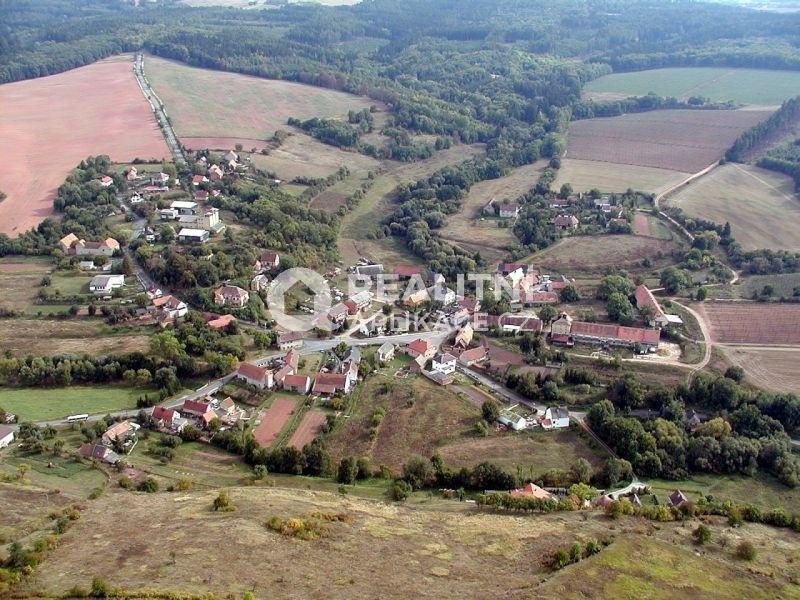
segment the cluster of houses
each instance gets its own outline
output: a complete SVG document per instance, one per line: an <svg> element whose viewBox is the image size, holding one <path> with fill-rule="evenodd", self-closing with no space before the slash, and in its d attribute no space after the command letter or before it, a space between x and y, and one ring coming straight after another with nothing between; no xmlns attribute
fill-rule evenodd
<svg viewBox="0 0 800 600"><path fill-rule="evenodd" d="M592 200L589 205L608 216L607 227L615 226L620 227L630 225L625 217L623 208L613 204L613 197L609 194L604 194L597 198L591 198L582 193L570 195L566 197L555 197L548 201L548 209L560 211L550 221L554 228L559 231L569 231L577 229L581 223L572 211L586 205L587 198Z"/></svg>
<svg viewBox="0 0 800 600"><path fill-rule="evenodd" d="M58 243L60 249L68 256L79 256L95 257L99 256L112 257L115 253L120 251L120 245L118 241L110 237L100 241L88 241L79 237L73 233L70 233L61 238Z"/></svg>
<svg viewBox="0 0 800 600"><path fill-rule="evenodd" d="M115 423L108 428L99 439L81 445L78 451L79 455L88 459L94 459L110 465L114 465L121 460L120 454L129 454L137 443L137 433L140 428L140 424L127 419Z"/></svg>
<svg viewBox="0 0 800 600"><path fill-rule="evenodd" d="M219 209L215 207L202 207L195 201L176 200L171 203L169 208L159 210L159 218L164 221L176 221L180 227L176 237L180 243L195 244L201 244L207 242L212 234L221 233L226 227L220 218Z"/></svg>

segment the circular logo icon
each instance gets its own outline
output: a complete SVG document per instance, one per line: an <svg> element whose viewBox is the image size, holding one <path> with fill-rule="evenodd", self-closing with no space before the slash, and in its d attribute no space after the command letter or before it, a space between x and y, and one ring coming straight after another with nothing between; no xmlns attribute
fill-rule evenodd
<svg viewBox="0 0 800 600"><path fill-rule="evenodd" d="M331 307L331 296L329 284L322 275L310 269L297 267L289 269L280 273L270 284L267 294L267 303L272 317L278 325L290 331L299 332L308 331L316 327L323 328L331 328L328 313ZM306 307L307 313L297 313L289 314L286 304L286 295L292 288L298 284L306 288L313 298L313 310Z"/></svg>

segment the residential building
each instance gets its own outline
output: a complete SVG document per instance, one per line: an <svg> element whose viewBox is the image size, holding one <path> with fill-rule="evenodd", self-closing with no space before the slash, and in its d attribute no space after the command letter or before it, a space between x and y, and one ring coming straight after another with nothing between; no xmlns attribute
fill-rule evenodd
<svg viewBox="0 0 800 600"><path fill-rule="evenodd" d="M262 252L254 265L254 270L258 272L263 270L270 271L278 268L280 264L280 258L278 253L273 251L265 251Z"/></svg>
<svg viewBox="0 0 800 600"><path fill-rule="evenodd" d="M428 292L426 289L422 289L411 293L406 296L403 301L405 305L410 308L414 308L429 301L430 297Z"/></svg>
<svg viewBox="0 0 800 600"><path fill-rule="evenodd" d="M351 377L346 373L323 373L321 372L316 374L311 392L316 395L331 396L337 393L349 393L353 383Z"/></svg>
<svg viewBox="0 0 800 600"><path fill-rule="evenodd" d="M265 389L273 387L273 372L268 368L245 362L240 364L237 370L236 377L241 380L260 389Z"/></svg>
<svg viewBox="0 0 800 600"><path fill-rule="evenodd" d="M419 338L406 345L406 353L413 358L416 358L422 356L426 361L432 358L436 353L436 346L431 342L425 339Z"/></svg>
<svg viewBox="0 0 800 600"><path fill-rule="evenodd" d="M138 425L128 420L124 420L114 424L104 432L101 439L104 445L110 445L118 441L122 442L122 441L131 436L139 429Z"/></svg>
<svg viewBox="0 0 800 600"><path fill-rule="evenodd" d="M118 289L125 285L125 279L124 275L97 275L90 280L89 287L89 291L96 294L106 294L111 293L114 289Z"/></svg>
<svg viewBox="0 0 800 600"><path fill-rule="evenodd" d="M231 315L215 315L211 313L205 313L203 318L206 318L206 324L209 328L217 330L224 329L233 323L236 323L237 319Z"/></svg>
<svg viewBox="0 0 800 600"><path fill-rule="evenodd" d="M470 323L466 323L456 334L454 344L454 346L464 348L468 348L474 336L474 329Z"/></svg>
<svg viewBox="0 0 800 600"><path fill-rule="evenodd" d="M302 332L288 332L278 336L277 343L280 350L285 351L294 348L300 348L303 344L303 336Z"/></svg>
<svg viewBox="0 0 800 600"><path fill-rule="evenodd" d="M337 325L344 323L349 313L349 309L347 305L341 302L339 302L331 307L328 312L328 318L332 324Z"/></svg>
<svg viewBox="0 0 800 600"><path fill-rule="evenodd" d="M385 363L390 361L394 358L395 352L395 345L390 342L386 342L378 348L376 355L380 363Z"/></svg>
<svg viewBox="0 0 800 600"><path fill-rule="evenodd" d="M224 174L221 168L217 165L211 165L208 170L210 181L218 181L222 179Z"/></svg>
<svg viewBox="0 0 800 600"><path fill-rule="evenodd" d="M437 302L441 303L442 305L447 306L456 302L457 298L455 291L443 285L438 284L427 288L427 292L430 298Z"/></svg>
<svg viewBox="0 0 800 600"><path fill-rule="evenodd" d="M292 374L284 377L282 384L282 388L286 391L290 391L302 394L307 394L311 388L311 381L310 377L303 375Z"/></svg>
<svg viewBox="0 0 800 600"><path fill-rule="evenodd" d="M127 181L134 181L137 177L138 173L137 170L135 166L131 166L127 171L125 174L125 177Z"/></svg>
<svg viewBox="0 0 800 600"><path fill-rule="evenodd" d="M562 230L572 230L576 229L579 225L579 220L573 215L558 215L552 219L552 223L557 229Z"/></svg>
<svg viewBox="0 0 800 600"><path fill-rule="evenodd" d="M681 325L683 321L676 315L669 315L665 313L647 285L642 284L636 287L634 294L635 302L638 310L646 315L647 325L662 328L672 324Z"/></svg>
<svg viewBox="0 0 800 600"><path fill-rule="evenodd" d="M368 290L364 290L352 295L345 303L348 306L349 314L353 315L360 311L364 311L369 308L372 302L372 298L371 294Z"/></svg>
<svg viewBox="0 0 800 600"><path fill-rule="evenodd" d="M421 267L410 265L397 265L394 269L394 273L398 278L402 280L421 275L422 271Z"/></svg>
<svg viewBox="0 0 800 600"><path fill-rule="evenodd" d="M120 250L119 242L113 238L109 237L104 240L98 242L88 241L78 238L73 234L69 234L59 240L59 246L67 255L84 256L112 256L115 252Z"/></svg>
<svg viewBox="0 0 800 600"><path fill-rule="evenodd" d="M185 201L175 200L170 205L170 209L175 212L179 216L190 216L199 214L199 206L197 202L191 201Z"/></svg>
<svg viewBox="0 0 800 600"><path fill-rule="evenodd" d="M178 232L178 242L185 243L200 244L208 241L210 237L209 231L203 229L183 228Z"/></svg>
<svg viewBox="0 0 800 600"><path fill-rule="evenodd" d="M501 203L499 206L499 210L498 215L502 218L517 218L520 209L518 204L512 203Z"/></svg>
<svg viewBox="0 0 800 600"><path fill-rule="evenodd" d="M283 360L285 365L289 365L295 370L298 368L300 359L299 353L297 353L294 349L290 349L286 355Z"/></svg>
<svg viewBox="0 0 800 600"><path fill-rule="evenodd" d="M249 302L249 292L237 286L224 285L214 290L213 296L214 302L218 306L244 307Z"/></svg>
<svg viewBox="0 0 800 600"><path fill-rule="evenodd" d="M487 348L483 346L480 346L472 349L463 351L458 358L458 363L466 367L470 367L478 363L485 361L488 357L488 353Z"/></svg>
<svg viewBox="0 0 800 600"><path fill-rule="evenodd" d="M554 336L558 335L569 336L572 325L572 319L567 313L560 313L557 319L551 323L551 335Z"/></svg>
<svg viewBox="0 0 800 600"><path fill-rule="evenodd" d="M540 421L540 425L546 430L568 428L570 424L569 413L568 409L565 407L548 407L545 411L544 418Z"/></svg>
<svg viewBox="0 0 800 600"><path fill-rule="evenodd" d="M555 304L559 302L559 296L556 292L550 291L521 291L519 296L521 304L531 306L539 306L549 304Z"/></svg>
<svg viewBox="0 0 800 600"><path fill-rule="evenodd" d="M253 277L250 283L250 290L256 292L268 289L269 285L269 278L265 275L263 273L259 273Z"/></svg>
<svg viewBox="0 0 800 600"><path fill-rule="evenodd" d="M183 405L180 411L181 415L187 415L195 417L201 417L205 414L210 411L210 402L193 400L186 400Z"/></svg>
<svg viewBox="0 0 800 600"><path fill-rule="evenodd" d="M285 378L290 375L294 374L295 370L292 365L285 364L277 369L274 373L273 377L274 385L279 388L282 387Z"/></svg>
<svg viewBox="0 0 800 600"><path fill-rule="evenodd" d="M359 275L371 277L376 277L384 273L384 268L383 264L371 264L367 265L360 265L355 267L355 273Z"/></svg>
<svg viewBox="0 0 800 600"><path fill-rule="evenodd" d="M106 175L106 176L101 177L99 181L101 186L104 187L109 187L113 185L114 181L111 177Z"/></svg>
<svg viewBox="0 0 800 600"><path fill-rule="evenodd" d="M81 270L86 271L95 271L99 270L104 271L109 271L113 266L113 262L107 262L102 265L98 265L92 260L86 260L84 261L79 261L78 265Z"/></svg>
<svg viewBox="0 0 800 600"><path fill-rule="evenodd" d="M433 357L431 371L446 374L452 374L456 369L456 357L449 353L438 353Z"/></svg>
<svg viewBox="0 0 800 600"><path fill-rule="evenodd" d="M15 437L15 429L9 426L5 425L0 425L0 449L7 447L14 441Z"/></svg>
<svg viewBox="0 0 800 600"><path fill-rule="evenodd" d="M58 243L60 248L63 252L67 253L79 239L74 233L70 233L61 238Z"/></svg>
<svg viewBox="0 0 800 600"><path fill-rule="evenodd" d="M422 374L433 381L439 385L445 386L452 384L454 380L451 374L439 371L432 371L422 370Z"/></svg>
<svg viewBox="0 0 800 600"><path fill-rule="evenodd" d="M528 483L521 488L515 489L509 492L511 496L519 497L530 496L540 500L553 500L554 496L542 488L532 483Z"/></svg>
<svg viewBox="0 0 800 600"><path fill-rule="evenodd" d="M119 455L106 446L99 444L94 444L86 442L80 446L78 453L85 458L98 460L111 465L116 464L120 459Z"/></svg>
<svg viewBox="0 0 800 600"><path fill-rule="evenodd" d="M173 409L156 406L151 414L151 416L157 428L172 429L176 423L181 417L180 413Z"/></svg>
<svg viewBox="0 0 800 600"><path fill-rule="evenodd" d="M167 295L156 298L152 300L153 306L160 312L162 316L171 319L183 317L188 313L188 306L181 300L171 295Z"/></svg>
<svg viewBox="0 0 800 600"><path fill-rule="evenodd" d="M522 417L513 413L504 412L497 418L498 422L515 431L521 431L527 428L527 421Z"/></svg>
<svg viewBox="0 0 800 600"><path fill-rule="evenodd" d="M194 186L198 186L202 184L203 183L208 183L209 179L204 175L198 174L199 175L194 175L192 179L192 185Z"/></svg>
<svg viewBox="0 0 800 600"><path fill-rule="evenodd" d="M522 263L500 263L498 266L498 273L505 277L509 277L513 280L522 278L526 271L526 266Z"/></svg>
<svg viewBox="0 0 800 600"><path fill-rule="evenodd" d="M222 155L222 159L227 163L232 162L230 161L237 162L238 162L239 158L238 154L232 150L231 150L226 153Z"/></svg>

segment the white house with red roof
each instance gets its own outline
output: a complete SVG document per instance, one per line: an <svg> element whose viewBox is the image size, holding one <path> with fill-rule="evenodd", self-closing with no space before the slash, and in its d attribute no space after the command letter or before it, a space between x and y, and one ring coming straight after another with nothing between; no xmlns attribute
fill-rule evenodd
<svg viewBox="0 0 800 600"><path fill-rule="evenodd" d="M569 412L566 407L547 407L543 418L541 419L540 424L545 430L568 428L570 424Z"/></svg>
<svg viewBox="0 0 800 600"><path fill-rule="evenodd" d="M413 358L422 357L426 360L431 359L436 353L436 346L428 340L419 338L406 345L406 353Z"/></svg>
<svg viewBox="0 0 800 600"><path fill-rule="evenodd" d="M273 372L268 368L245 362L240 364L237 370L236 377L241 380L260 389L265 389L273 387L274 383L273 378Z"/></svg>
<svg viewBox="0 0 800 600"><path fill-rule="evenodd" d="M328 373L318 372L315 377L312 389L312 393L316 395L327 396L331 396L337 393L349 393L352 388L353 381L348 373Z"/></svg>
<svg viewBox="0 0 800 600"><path fill-rule="evenodd" d="M662 328L671 324L682 325L682 320L676 315L669 315L665 313L647 285L641 284L635 289L634 296L637 309L647 315L648 325Z"/></svg>
<svg viewBox="0 0 800 600"><path fill-rule="evenodd" d="M472 349L463 351L458 358L458 363L466 367L469 367L475 364L485 361L488 357L488 352L487 348L483 346L480 346Z"/></svg>
<svg viewBox="0 0 800 600"><path fill-rule="evenodd" d="M249 292L237 286L224 285L214 290L213 296L215 304L222 306L244 307L249 302Z"/></svg>
<svg viewBox="0 0 800 600"><path fill-rule="evenodd" d="M190 400L186 400L183 405L180 411L182 415L187 415L195 417L201 417L212 409L210 407L210 402L206 401Z"/></svg>
<svg viewBox="0 0 800 600"><path fill-rule="evenodd" d="M286 391L290 391L302 394L307 394L311 388L311 380L309 376L293 374L292 375L288 375L283 379L282 388Z"/></svg>

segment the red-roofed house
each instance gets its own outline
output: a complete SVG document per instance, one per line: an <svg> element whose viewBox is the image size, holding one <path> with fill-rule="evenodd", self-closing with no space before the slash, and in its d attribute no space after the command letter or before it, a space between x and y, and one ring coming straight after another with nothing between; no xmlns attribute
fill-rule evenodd
<svg viewBox="0 0 800 600"><path fill-rule="evenodd" d="M283 389L287 391L291 391L302 394L307 394L311 387L311 380L309 376L291 374L284 377L282 385Z"/></svg>
<svg viewBox="0 0 800 600"><path fill-rule="evenodd" d="M278 336L277 341L280 350L285 351L294 348L300 348L303 344L303 332L288 332Z"/></svg>
<svg viewBox="0 0 800 600"><path fill-rule="evenodd" d="M682 322L679 317L665 314L659 303L646 285L642 284L636 288L634 295L635 301L638 310L646 314L647 316L648 325L662 328L672 323L677 324L681 324Z"/></svg>
<svg viewBox="0 0 800 600"><path fill-rule="evenodd" d="M572 230L577 228L579 224L579 220L573 215L558 215L552 219L552 223L557 229L562 230Z"/></svg>
<svg viewBox="0 0 800 600"><path fill-rule="evenodd" d="M523 304L536 306L548 304L554 304L559 302L559 296L556 292L548 291L527 291L529 292L522 291L520 294L520 300Z"/></svg>
<svg viewBox="0 0 800 600"><path fill-rule="evenodd" d="M106 175L106 176L101 177L99 181L102 187L110 187L114 182L113 178L110 178L112 177Z"/></svg>
<svg viewBox="0 0 800 600"><path fill-rule="evenodd" d="M186 400L180 412L183 414L197 417L201 417L210 410L210 403L208 402L192 400Z"/></svg>
<svg viewBox="0 0 800 600"><path fill-rule="evenodd" d="M271 370L265 367L261 367L251 363L241 363L238 368L236 377L242 380L261 389L270 388L273 386L273 374Z"/></svg>
<svg viewBox="0 0 800 600"><path fill-rule="evenodd" d="M265 270L270 271L279 267L280 261L279 253L272 251L265 251L261 253L254 266L254 270L257 271Z"/></svg>
<svg viewBox="0 0 800 600"><path fill-rule="evenodd" d="M206 323L209 328L217 330L223 329L229 326L231 323L235 323L237 321L235 317L231 315L216 315L210 314L210 318Z"/></svg>
<svg viewBox="0 0 800 600"><path fill-rule="evenodd" d="M299 354L292 349L288 352L284 358L284 364L292 366L292 368L296 370L299 364Z"/></svg>
<svg viewBox="0 0 800 600"><path fill-rule="evenodd" d="M339 393L349 393L352 385L352 380L348 373L325 373L319 372L315 377L312 389L312 393L316 395L330 396Z"/></svg>
<svg viewBox="0 0 800 600"><path fill-rule="evenodd" d="M224 285L214 290L213 295L215 304L222 306L244 307L249 300L249 292L237 286Z"/></svg>
<svg viewBox="0 0 800 600"><path fill-rule="evenodd" d="M422 339L417 339L406 345L406 353L413 358L416 358L422 356L426 361L434 356L436 352L436 346L428 340Z"/></svg>
<svg viewBox="0 0 800 600"><path fill-rule="evenodd" d="M532 483L529 483L521 488L515 489L509 492L511 496L530 496L542 500L553 500L553 495L542 488Z"/></svg>
<svg viewBox="0 0 800 600"><path fill-rule="evenodd" d="M466 350L459 355L458 362L464 366L469 367L487 359L488 355L487 348L482 346L468 350Z"/></svg>
<svg viewBox="0 0 800 600"><path fill-rule="evenodd" d="M155 423L156 427L162 428L171 428L176 418L180 418L180 414L173 409L156 406L153 410L151 417Z"/></svg>
<svg viewBox="0 0 800 600"><path fill-rule="evenodd" d="M182 317L188 313L188 306L181 300L171 295L155 298L152 302L154 307L159 310L162 316L163 317L171 319Z"/></svg>
<svg viewBox="0 0 800 600"><path fill-rule="evenodd" d="M651 351L657 349L660 341L660 331L656 329L649 329L629 327L613 324L604 324L573 321L570 330L570 335L574 341L590 344L597 344L632 348L638 345L642 351Z"/></svg>
<svg viewBox="0 0 800 600"><path fill-rule="evenodd" d="M207 183L209 181L207 177L205 175L201 175L197 174L199 175L194 175L192 179L192 183L194 186L198 186L203 183Z"/></svg>
<svg viewBox="0 0 800 600"><path fill-rule="evenodd" d="M273 381L277 387L281 387L286 377L292 375L294 372L294 368L290 365L285 364L275 371L273 377Z"/></svg>
<svg viewBox="0 0 800 600"><path fill-rule="evenodd" d="M394 269L394 274L396 274L399 279L407 279L412 277L421 275L422 271L421 267L410 265L397 265Z"/></svg>

